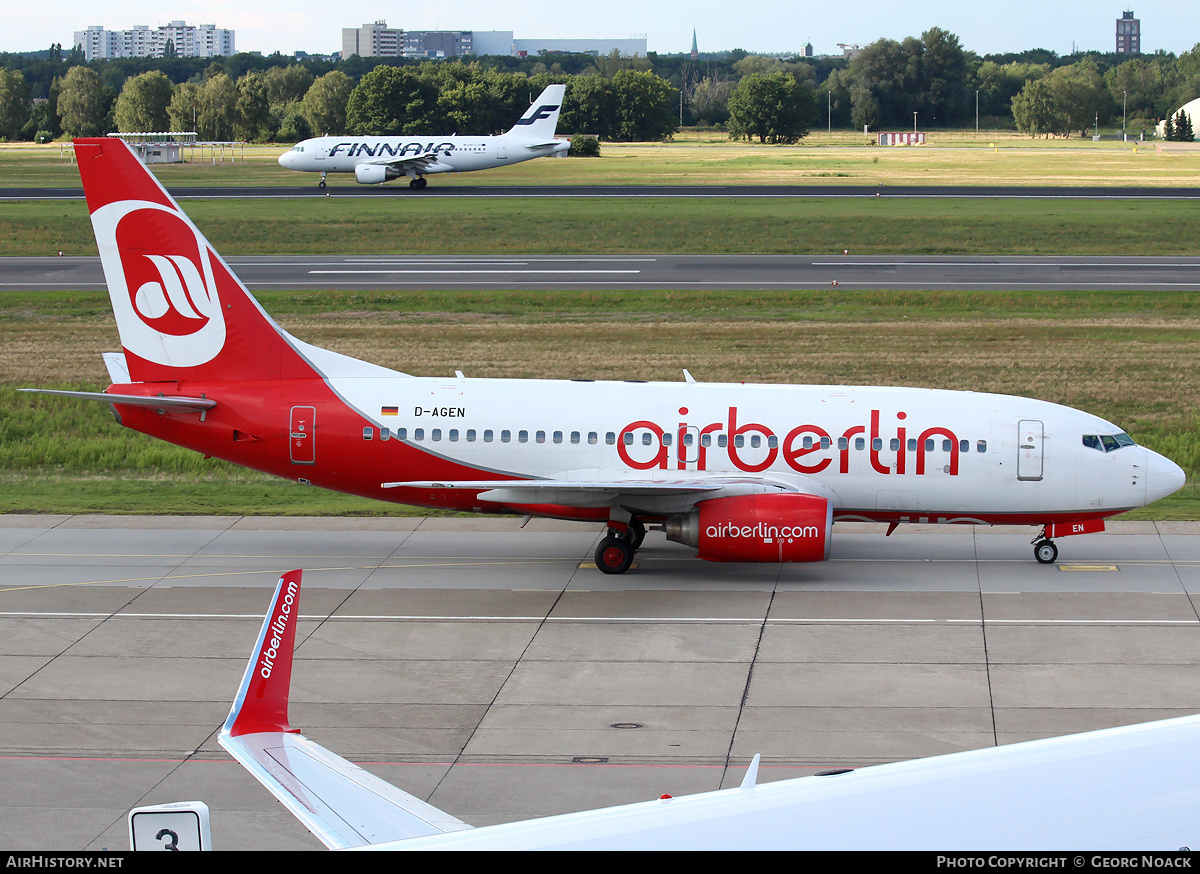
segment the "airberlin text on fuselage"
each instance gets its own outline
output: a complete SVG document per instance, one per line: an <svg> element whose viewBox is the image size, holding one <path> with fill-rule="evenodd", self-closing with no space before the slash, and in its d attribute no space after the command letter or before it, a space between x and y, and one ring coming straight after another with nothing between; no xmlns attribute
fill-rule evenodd
<svg viewBox="0 0 1200 874"><path fill-rule="evenodd" d="M867 454L872 470L883 475L906 473L912 455L914 474L923 475L926 470L927 441L937 438L949 443L946 473L958 476L960 446L957 436L945 426L931 426L912 434L914 446L910 446L910 428L906 426L907 412L896 412L894 436L888 440L896 457L891 464L882 460L881 411L871 410L869 425L855 425L836 435L818 424L806 424L793 427L780 439L772 429L760 423L739 424L737 407L728 407L727 421L700 426L679 421L673 440L663 440L669 430L649 420L639 420L626 425L618 436L617 447L620 458L628 467L639 470L670 469L671 461L668 443L674 443L679 448L674 462L677 469L708 470L708 454L716 441L704 437L718 431L726 436L724 451L735 468L748 472L761 472L771 467L779 457L793 470L806 474L820 473L830 467L836 459L839 473L850 473L851 447L857 437L863 438L869 450ZM649 457L633 457L644 453L633 439L627 446L625 437L640 430L648 431L653 437L642 445L654 453ZM744 439L746 435L759 435L766 452L747 450ZM685 437L690 434L694 437L692 446L685 446ZM687 416L688 408L679 408L680 417ZM752 453L757 459L749 461L742 456Z"/></svg>
<svg viewBox="0 0 1200 874"><path fill-rule="evenodd" d="M287 627L295 600L298 587L294 581L290 581L281 599L277 610L268 628L270 636L264 640L264 645L259 662L260 676L264 679L270 678L282 639Z"/></svg>
<svg viewBox="0 0 1200 874"><path fill-rule="evenodd" d="M390 156L395 157L418 156L424 154L452 154L455 149L454 143L412 142L407 144L383 142L372 143L366 142L342 142L333 146L329 152L329 157L337 157L340 151L345 150L345 154L349 157L367 156L374 157Z"/></svg>

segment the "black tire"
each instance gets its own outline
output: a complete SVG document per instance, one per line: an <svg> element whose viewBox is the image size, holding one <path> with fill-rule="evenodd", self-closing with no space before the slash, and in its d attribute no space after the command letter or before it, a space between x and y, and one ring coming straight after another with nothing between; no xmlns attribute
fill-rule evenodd
<svg viewBox="0 0 1200 874"><path fill-rule="evenodd" d="M595 562L598 569L607 574L621 574L627 571L632 563L635 551L627 540L609 535L604 538L597 547L595 554Z"/></svg>
<svg viewBox="0 0 1200 874"><path fill-rule="evenodd" d="M1050 564L1055 562L1058 556L1058 549L1056 545L1053 541L1047 539L1038 541L1034 545L1034 552L1036 560L1040 563L1046 564Z"/></svg>
<svg viewBox="0 0 1200 874"><path fill-rule="evenodd" d="M325 189L327 184L325 180L320 180L318 184L319 189Z"/></svg>
<svg viewBox="0 0 1200 874"><path fill-rule="evenodd" d="M638 550L644 541L646 534L646 529L644 524L639 519L633 518L628 525L626 533L626 538L634 551Z"/></svg>

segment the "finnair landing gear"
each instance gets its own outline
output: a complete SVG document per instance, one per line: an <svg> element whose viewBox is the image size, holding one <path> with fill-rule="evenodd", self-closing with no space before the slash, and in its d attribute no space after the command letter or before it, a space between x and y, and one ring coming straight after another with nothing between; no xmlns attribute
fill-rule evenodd
<svg viewBox="0 0 1200 874"><path fill-rule="evenodd" d="M1044 537L1040 537L1034 543L1034 551L1035 557L1039 563L1049 564L1055 562L1058 556L1058 549L1055 543L1049 539Z"/></svg>
<svg viewBox="0 0 1200 874"><path fill-rule="evenodd" d="M426 187L427 183L427 179L424 177L416 177L410 180L409 187L412 189L422 189Z"/></svg>
<svg viewBox="0 0 1200 874"><path fill-rule="evenodd" d="M318 183L318 188L322 189L326 188L326 177L327 173L323 170L320 175L320 179Z"/></svg>

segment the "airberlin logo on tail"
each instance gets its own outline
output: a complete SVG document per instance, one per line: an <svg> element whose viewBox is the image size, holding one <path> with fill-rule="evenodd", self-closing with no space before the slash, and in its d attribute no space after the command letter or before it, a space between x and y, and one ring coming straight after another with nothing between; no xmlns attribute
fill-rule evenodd
<svg viewBox="0 0 1200 874"><path fill-rule="evenodd" d="M160 204L141 201L119 201L96 210L92 218L122 343L128 351L146 360L170 366L195 366L212 360L223 348L226 332L217 285L217 272L226 273L224 266L213 257L203 236L176 210Z"/></svg>
<svg viewBox="0 0 1200 874"><path fill-rule="evenodd" d="M549 118L560 109L560 105L539 105L537 109L518 120L515 124L522 125L530 125L537 121Z"/></svg>
<svg viewBox="0 0 1200 874"><path fill-rule="evenodd" d="M292 613L298 592L298 585L293 581L289 581L277 605L277 609L268 628L258 663L259 675L264 679L269 679L273 670L289 624L294 618Z"/></svg>

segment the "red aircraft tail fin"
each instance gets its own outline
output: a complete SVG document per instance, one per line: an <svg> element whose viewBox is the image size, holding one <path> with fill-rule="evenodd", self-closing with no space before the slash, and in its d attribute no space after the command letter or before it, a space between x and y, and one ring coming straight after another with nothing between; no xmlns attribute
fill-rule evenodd
<svg viewBox="0 0 1200 874"><path fill-rule="evenodd" d="M74 143L80 174L131 379L136 382L191 380L252 380L312 377L315 371L290 345L282 329L273 321L125 141L115 138L75 139Z"/></svg>

